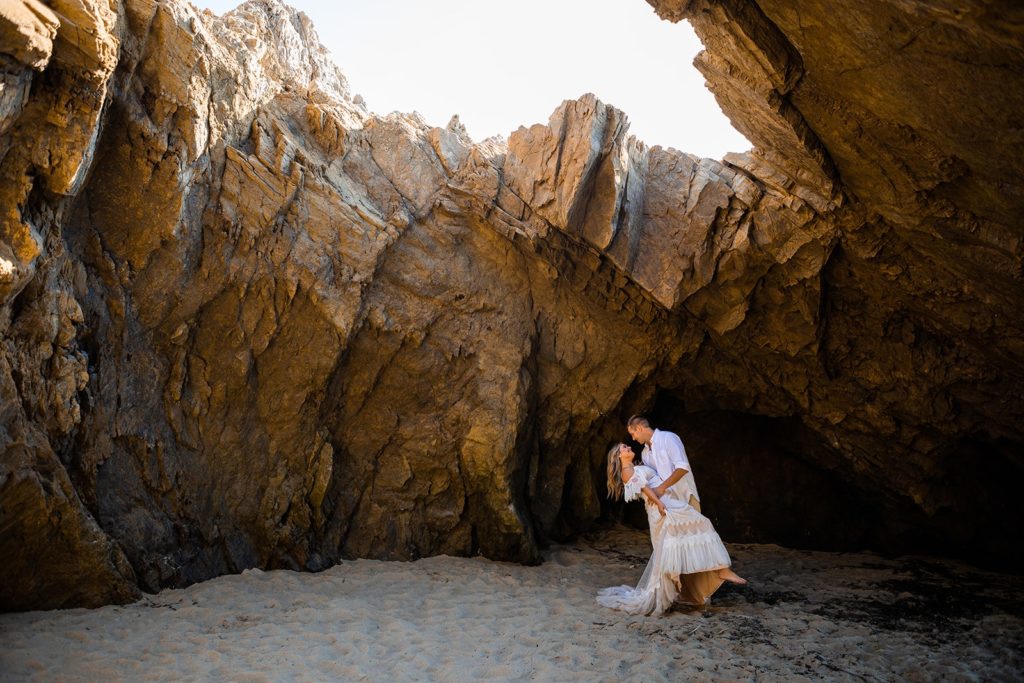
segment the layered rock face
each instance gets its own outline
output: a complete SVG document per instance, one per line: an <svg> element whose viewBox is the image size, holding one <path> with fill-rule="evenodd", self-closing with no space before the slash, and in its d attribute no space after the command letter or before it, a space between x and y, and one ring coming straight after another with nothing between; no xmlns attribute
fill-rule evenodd
<svg viewBox="0 0 1024 683"><path fill-rule="evenodd" d="M795 416L824 442L811 450L839 456L827 467L855 485L861 499L904 539L968 556L1019 560L1020 554L1005 543L1024 513L1015 493L1022 477L1022 331L1024 247L1020 216L1024 203L1018 122L1024 112L1024 14L1016 3L933 3L882 1L842 5L802 0L795 2L687 2L651 0L650 4L667 20L689 19L707 47L695 61L726 114L757 148L751 155L727 155L726 162L801 197L834 224L836 240L821 271L816 332L798 347L765 354L785 335L778 316L755 315L722 340L754 361L758 376L785 395L769 408L761 391L732 406L695 396L692 379L676 394L692 396L688 408L724 409L775 417ZM753 312L786 291L765 280L751 301ZM824 207L820 200L831 191L840 196L837 208ZM769 322L771 333L757 341L758 319Z"/></svg>
<svg viewBox="0 0 1024 683"><path fill-rule="evenodd" d="M0 236L0 547L5 558L0 603L6 609L101 604L254 566L315 570L352 555L400 559L447 552L535 563L539 544L585 527L604 514L603 455L629 413L648 409L695 444L695 468L723 507L723 534L832 547L865 544L905 548L910 534L927 549L1007 560L1016 552L999 543L1019 515L1022 383L1019 140L1012 136L1022 108L1020 24L1008 15L895 3L778 10L751 2L660 4L663 17L692 20L709 48L697 61L724 108L757 149L719 162L644 144L629 136L626 116L591 96L563 103L545 124L474 145L457 121L433 129L415 115L372 116L324 54L306 17L272 0L252 1L219 18L182 3L6 0L0 13L0 145L4 222ZM825 480L890 524L874 531L850 527L838 506L793 508ZM792 536L779 533L815 512L837 519ZM765 440L763 455L728 437L738 429ZM973 64L990 76L948 80ZM766 505L773 526L751 522ZM787 493L778 497L756 487L766 481ZM837 30L845 16L862 36Z"/></svg>

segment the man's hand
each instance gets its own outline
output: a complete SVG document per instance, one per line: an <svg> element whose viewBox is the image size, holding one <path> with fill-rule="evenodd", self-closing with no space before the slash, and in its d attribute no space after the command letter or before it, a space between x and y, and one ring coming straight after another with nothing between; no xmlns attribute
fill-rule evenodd
<svg viewBox="0 0 1024 683"><path fill-rule="evenodd" d="M663 484L653 487L652 490L658 498L663 496L667 488L664 483Z"/></svg>

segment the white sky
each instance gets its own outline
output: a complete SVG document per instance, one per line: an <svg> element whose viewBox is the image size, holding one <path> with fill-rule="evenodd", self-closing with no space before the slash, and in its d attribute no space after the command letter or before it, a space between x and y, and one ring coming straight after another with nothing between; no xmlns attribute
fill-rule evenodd
<svg viewBox="0 0 1024 683"><path fill-rule="evenodd" d="M349 81L353 94L361 94L370 110L378 113L419 111L430 125L443 126L456 112L476 142L495 134L506 136L521 125L542 124L562 101L590 92L629 115L631 132L652 147L656 144L719 159L728 151L745 151L751 146L724 117L691 61L702 46L689 24L662 22L644 0L350 0L291 0L290 4L311 17L322 41ZM191 0L220 14L238 5L239 0Z"/></svg>

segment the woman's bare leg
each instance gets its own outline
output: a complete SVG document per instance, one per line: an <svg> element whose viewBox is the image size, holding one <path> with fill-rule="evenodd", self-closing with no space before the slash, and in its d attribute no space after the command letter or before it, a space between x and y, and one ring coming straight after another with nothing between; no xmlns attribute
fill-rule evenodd
<svg viewBox="0 0 1024 683"><path fill-rule="evenodd" d="M738 575L729 568L724 568L719 570L718 575L722 580L739 585L743 585L747 584L747 581Z"/></svg>

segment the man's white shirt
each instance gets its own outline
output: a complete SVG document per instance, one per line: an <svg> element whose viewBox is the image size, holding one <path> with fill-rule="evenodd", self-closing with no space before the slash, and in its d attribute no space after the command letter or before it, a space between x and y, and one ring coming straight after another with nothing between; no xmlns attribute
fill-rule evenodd
<svg viewBox="0 0 1024 683"><path fill-rule="evenodd" d="M645 446L642 453L642 460L644 464L655 469L660 477L665 481L677 468L686 470L686 475L671 487L675 492L680 500L687 502L690 494L699 501L695 480L682 441L676 434L655 429L651 438L651 443Z"/></svg>

